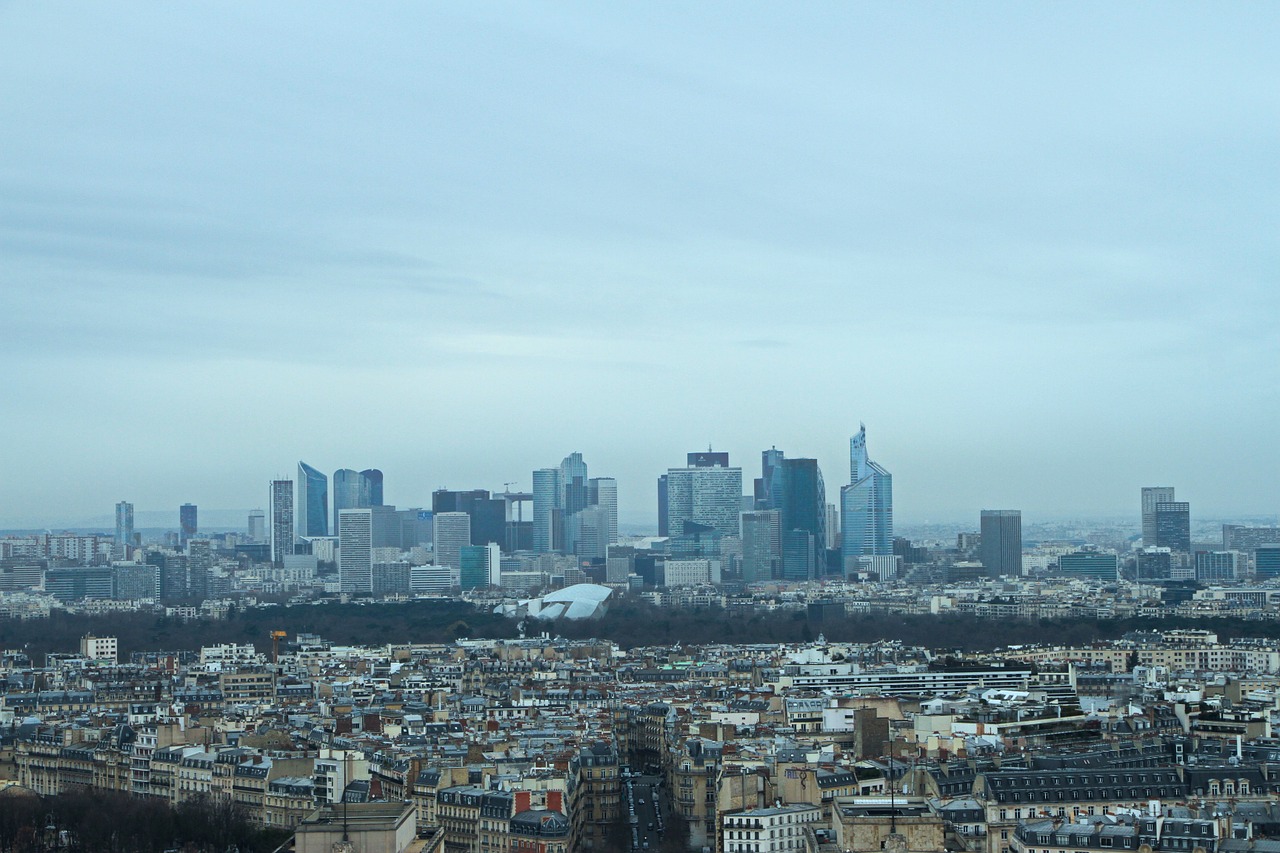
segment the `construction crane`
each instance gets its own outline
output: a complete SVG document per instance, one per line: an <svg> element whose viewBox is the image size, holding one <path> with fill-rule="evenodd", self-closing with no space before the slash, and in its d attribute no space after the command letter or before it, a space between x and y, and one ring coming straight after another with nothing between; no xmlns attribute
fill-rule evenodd
<svg viewBox="0 0 1280 853"><path fill-rule="evenodd" d="M278 649L279 641L287 636L286 631L273 630L268 633L272 643L272 663L275 664L278 660Z"/></svg>

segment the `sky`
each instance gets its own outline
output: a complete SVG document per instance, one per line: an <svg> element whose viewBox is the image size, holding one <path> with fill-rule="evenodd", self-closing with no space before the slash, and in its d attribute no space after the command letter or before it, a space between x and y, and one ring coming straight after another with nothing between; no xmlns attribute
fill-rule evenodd
<svg viewBox="0 0 1280 853"><path fill-rule="evenodd" d="M1024 517L1134 515L1142 485L1174 485L1196 515L1279 512L1280 266L1280 5L1263 3L643 3L0 3L0 448L0 527L56 526L109 517L118 499L151 510L263 507L271 478L293 475L300 459L322 470L382 468L389 504L428 506L433 488L529 488L532 471L580 450L594 475L617 477L622 521L656 523L656 476L706 446L728 451L749 484L766 447L820 459L831 501L848 478L848 437L866 423L870 456L893 473L898 520L976 519L981 508L1022 508Z"/></svg>

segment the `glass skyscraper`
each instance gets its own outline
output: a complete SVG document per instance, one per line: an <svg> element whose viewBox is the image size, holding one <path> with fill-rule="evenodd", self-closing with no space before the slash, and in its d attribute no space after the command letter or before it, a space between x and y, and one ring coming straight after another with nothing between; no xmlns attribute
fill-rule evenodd
<svg viewBox="0 0 1280 853"><path fill-rule="evenodd" d="M301 461L298 464L297 496L295 504L296 516L295 535L299 537L328 536L328 479L323 473Z"/></svg>
<svg viewBox="0 0 1280 853"><path fill-rule="evenodd" d="M116 504L115 511L116 526L115 535L115 545L121 548L133 546L134 528L134 509L132 503L121 501Z"/></svg>
<svg viewBox="0 0 1280 853"><path fill-rule="evenodd" d="M351 469L340 469L334 472L332 481L333 491L333 506L334 530L338 530L338 520L341 510L382 506L382 472L376 469L368 469L358 472Z"/></svg>
<svg viewBox="0 0 1280 853"><path fill-rule="evenodd" d="M850 440L850 484L841 488L841 521L842 539L841 554L847 571L851 561L863 556L892 555L893 532L892 477L884 468L867 457L865 425Z"/></svg>

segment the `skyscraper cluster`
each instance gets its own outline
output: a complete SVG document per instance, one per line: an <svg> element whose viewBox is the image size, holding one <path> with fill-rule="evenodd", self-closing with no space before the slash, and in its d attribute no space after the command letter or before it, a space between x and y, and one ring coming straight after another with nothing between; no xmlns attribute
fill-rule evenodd
<svg viewBox="0 0 1280 853"><path fill-rule="evenodd" d="M587 465L580 452L574 452L565 457L558 467L538 469L532 472L533 490L532 495L533 511L531 545L534 551L542 553L556 552L573 554L583 558L600 559L605 558L608 546L617 542L617 484L614 478L589 478Z"/></svg>

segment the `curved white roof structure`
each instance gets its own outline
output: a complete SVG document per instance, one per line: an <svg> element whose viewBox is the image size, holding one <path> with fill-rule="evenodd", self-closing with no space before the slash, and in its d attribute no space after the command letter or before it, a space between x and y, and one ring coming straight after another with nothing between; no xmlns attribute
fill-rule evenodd
<svg viewBox="0 0 1280 853"><path fill-rule="evenodd" d="M576 620L600 618L607 612L608 600L613 592L610 588L595 584L584 583L573 585L538 598L521 600L516 604L505 603L495 608L494 612L513 618L528 616L544 621L551 621L562 618Z"/></svg>

